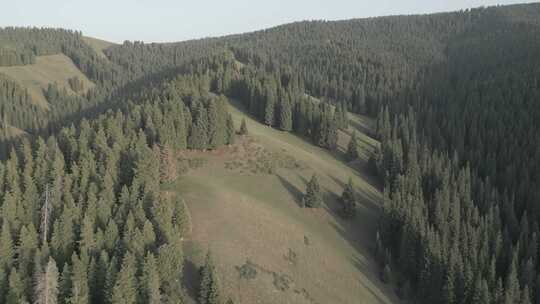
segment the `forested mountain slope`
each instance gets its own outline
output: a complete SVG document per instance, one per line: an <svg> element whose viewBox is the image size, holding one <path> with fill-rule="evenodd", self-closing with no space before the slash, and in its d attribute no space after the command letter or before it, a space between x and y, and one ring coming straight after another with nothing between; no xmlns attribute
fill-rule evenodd
<svg viewBox="0 0 540 304"><path fill-rule="evenodd" d="M323 21L298 22L252 33L166 44L131 42L108 46L84 38L81 33L60 29L0 28L0 70L24 67L38 63L40 56L66 56L95 85L91 88L72 79L70 90L86 89L74 95L51 83L43 93L50 108L38 107L24 82L0 74L0 104L4 162L0 167L0 302L15 303L38 300L43 289L33 289L34 282L58 282L59 302L94 303L153 302L180 302L187 298L180 283L187 212L183 201L170 193L195 195L185 188L186 183L229 196L240 192L227 181L211 180L212 185L200 185L202 168L165 195L161 188L174 181L178 172L165 169L178 160L191 169L197 168L197 158L183 159L184 154L207 155L206 148L219 155L220 147L234 143L239 115L228 115L228 102L240 107L252 118L267 126L257 125L258 136L271 143L276 133L260 131L268 128L295 133L296 139L329 150L320 154L351 165L361 177L354 182L362 184L370 167L378 173L384 191L380 222L349 226L373 231L372 246L384 280L394 283L401 298L417 303L534 303L540 301L540 253L538 249L540 200L540 3L475 9L458 12L417 16L398 16L329 22ZM362 153L371 155L369 163L357 154L357 136L350 133L348 111L377 117L376 130L356 127L381 141ZM224 294L241 303L240 294L219 291L218 275L209 254L202 269L198 302L213 303ZM338 182L323 177L326 206L342 203L348 215L357 205L352 193L363 189L350 185L339 200L335 188L345 176L340 175ZM320 205L320 188L315 175L306 185L306 198L297 199L304 208ZM269 198L248 194L263 212L275 207ZM369 246L354 238L363 231L347 231L343 237L358 241L356 251ZM257 158L247 165L265 171L267 160ZM329 165L316 162L310 170L321 173ZM219 264L231 257L230 252L215 259ZM343 135L352 142L344 152ZM282 186L295 193L294 188L284 182ZM267 180L275 187L276 175ZM321 214L334 214L332 207ZM309 221L302 215L294 220ZM289 176L285 181L299 183Z"/></svg>

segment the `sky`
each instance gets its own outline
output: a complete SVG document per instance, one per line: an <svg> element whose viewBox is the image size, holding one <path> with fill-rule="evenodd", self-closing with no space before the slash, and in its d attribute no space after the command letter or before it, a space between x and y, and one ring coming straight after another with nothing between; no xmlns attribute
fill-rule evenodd
<svg viewBox="0 0 540 304"><path fill-rule="evenodd" d="M13 0L3 4L0 13L0 26L36 26L57 27L81 30L84 35L120 43L126 40L136 40L148 42L169 42L247 32L266 28L290 22L306 20L336 20L402 14L419 14L455 10L490 5L522 3L527 1L499 0L359 0L216 0L84 0Z"/></svg>

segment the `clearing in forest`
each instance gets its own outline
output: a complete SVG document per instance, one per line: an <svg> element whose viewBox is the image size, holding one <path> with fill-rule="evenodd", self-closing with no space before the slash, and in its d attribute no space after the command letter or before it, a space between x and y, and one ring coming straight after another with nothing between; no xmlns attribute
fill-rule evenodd
<svg viewBox="0 0 540 304"><path fill-rule="evenodd" d="M172 186L183 196L190 210L193 224L192 233L185 239L186 263L186 284L193 297L196 293L197 270L207 250L212 250L218 268L225 294L238 303L399 303L391 287L380 282L372 251L381 195L374 177L368 172L367 157L378 143L362 132L373 124L368 118L357 116L351 117L351 128L345 132L340 131L339 152L332 153L314 146L300 137L264 126L247 116L240 105L230 105L236 127L244 117L248 124L249 136L237 136L237 144L212 151L182 151L181 158L190 160L195 165ZM338 200L349 177L353 180L360 201L357 217L351 221L342 220L339 214ZM313 173L317 174L324 192L325 206L319 209L300 208L299 203L308 181ZM357 129L362 150L361 159L353 163L344 162L344 153L353 127Z"/></svg>

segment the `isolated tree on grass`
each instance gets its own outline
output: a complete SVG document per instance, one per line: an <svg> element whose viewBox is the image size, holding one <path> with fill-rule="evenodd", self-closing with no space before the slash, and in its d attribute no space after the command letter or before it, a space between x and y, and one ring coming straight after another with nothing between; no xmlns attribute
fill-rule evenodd
<svg viewBox="0 0 540 304"><path fill-rule="evenodd" d="M344 190L340 199L342 206L342 212L344 217L347 218L353 218L356 214L356 205L357 201L353 185L352 180L350 177L348 183L346 186Z"/></svg>
<svg viewBox="0 0 540 304"><path fill-rule="evenodd" d="M359 156L358 146L358 142L357 138L356 131L353 131L349 144L348 143L347 156L348 160L351 161L356 160Z"/></svg>
<svg viewBox="0 0 540 304"><path fill-rule="evenodd" d="M235 129L233 120L231 114L228 114L226 122L226 143L230 145L235 143Z"/></svg>
<svg viewBox="0 0 540 304"><path fill-rule="evenodd" d="M201 279L199 293L199 304L216 304L221 303L221 296L219 286L219 282L216 271L212 256L210 252L208 252L206 258L204 266L200 269Z"/></svg>
<svg viewBox="0 0 540 304"><path fill-rule="evenodd" d="M242 135L247 135L248 133L247 125L245 119L243 118L242 120L240 129L239 134Z"/></svg>
<svg viewBox="0 0 540 304"><path fill-rule="evenodd" d="M303 198L303 203L305 207L312 208L319 208L322 203L322 195L320 186L316 174L313 174L312 178L311 179L307 185L306 193Z"/></svg>

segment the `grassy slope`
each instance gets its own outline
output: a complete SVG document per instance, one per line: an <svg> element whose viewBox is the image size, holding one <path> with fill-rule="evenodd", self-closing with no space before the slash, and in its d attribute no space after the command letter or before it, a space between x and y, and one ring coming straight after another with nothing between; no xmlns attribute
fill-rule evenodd
<svg viewBox="0 0 540 304"><path fill-rule="evenodd" d="M91 89L94 85L73 63L70 58L62 54L45 56L37 56L35 64L22 66L4 67L0 67L0 72L8 76L22 85L27 88L34 102L39 105L48 108L48 104L42 91L47 88L48 84L56 82L62 87L66 88L70 93L76 94L69 88L68 79L77 76L83 81L85 90Z"/></svg>
<svg viewBox="0 0 540 304"><path fill-rule="evenodd" d="M107 59L108 58L104 55L103 50L111 46L115 45L115 43L95 38L85 36L85 37L81 38L96 51L95 52L103 58Z"/></svg>
<svg viewBox="0 0 540 304"><path fill-rule="evenodd" d="M191 279L205 251L209 248L213 251L219 268L226 293L239 303L359 303L398 303L390 288L379 282L376 267L369 251L373 243L377 214L377 205L381 198L381 194L365 173L366 158L350 166L341 160L343 151L333 155L308 143L299 137L266 127L245 116L238 106L232 106L230 110L238 127L242 117L246 117L250 134L249 138L239 139L239 144L216 151L192 153L192 157L203 157L208 161L202 168L192 171L178 181L177 188L186 200L192 214L193 226L192 234L186 242L186 250L190 259L186 266L186 272ZM249 172L247 162L251 150L265 151L291 156L301 165L293 169L279 168L274 175ZM349 177L353 178L360 197L359 214L353 222L343 221L336 215L337 199ZM317 173L325 193L327 207L319 210L301 209L297 202L313 172ZM244 264L249 259L256 267L258 274L254 280L239 279L238 267ZM363 134L361 138L363 150L370 150L378 143ZM289 287L284 291L278 290L273 283L280 278L289 279ZM243 162L244 169L227 169L225 164L232 161ZM349 134L341 133L339 141L342 151L348 142ZM367 124L365 118L353 117L354 125ZM193 291L193 280L187 282ZM287 258L296 255L296 259ZM358 172L350 167L357 167Z"/></svg>

